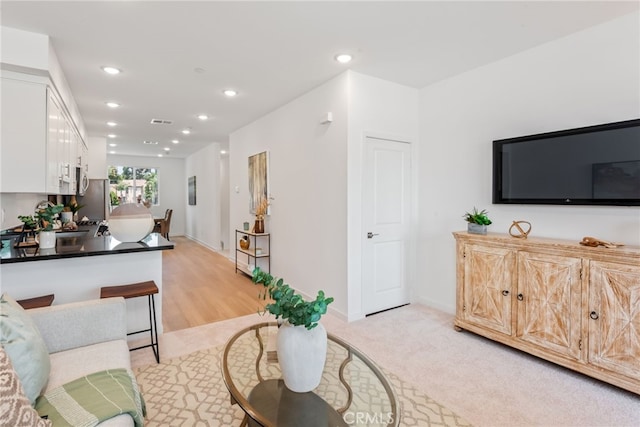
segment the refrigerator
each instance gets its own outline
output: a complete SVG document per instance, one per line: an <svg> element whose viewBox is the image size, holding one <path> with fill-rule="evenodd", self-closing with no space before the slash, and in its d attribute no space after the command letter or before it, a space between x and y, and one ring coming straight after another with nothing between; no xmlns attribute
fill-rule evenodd
<svg viewBox="0 0 640 427"><path fill-rule="evenodd" d="M80 221L83 217L87 217L90 220L95 220L99 221L108 219L111 210L110 207L110 194L109 179L90 179L89 184L83 196L77 196L77 203L84 206L78 211L78 218Z"/></svg>

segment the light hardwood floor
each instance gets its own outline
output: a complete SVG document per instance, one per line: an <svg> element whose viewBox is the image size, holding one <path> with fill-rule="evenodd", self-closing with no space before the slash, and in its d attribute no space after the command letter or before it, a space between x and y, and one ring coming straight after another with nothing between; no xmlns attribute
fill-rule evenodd
<svg viewBox="0 0 640 427"><path fill-rule="evenodd" d="M235 273L235 264L224 256L205 247L185 237L170 237L175 246L173 250L163 251L163 324L164 332L174 331L255 313L264 306L264 302L258 298L260 288L252 283L249 277L241 273Z"/></svg>

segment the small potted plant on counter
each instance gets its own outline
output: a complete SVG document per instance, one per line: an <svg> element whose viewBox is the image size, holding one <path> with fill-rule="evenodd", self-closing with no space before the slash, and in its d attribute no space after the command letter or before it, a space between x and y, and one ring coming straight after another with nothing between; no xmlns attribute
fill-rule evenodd
<svg viewBox="0 0 640 427"><path fill-rule="evenodd" d="M23 222L22 232L18 242L18 246L30 246L29 234L36 233L35 241L41 249L48 249L55 248L56 237L54 229L56 225L60 225L56 221L57 216L63 211L64 207L62 204L54 205L50 203L43 207L38 207L34 216L30 215L21 215L17 218Z"/></svg>
<svg viewBox="0 0 640 427"><path fill-rule="evenodd" d="M474 234L479 234L486 235L487 231L487 226L493 223L487 216L488 212L484 209L482 211L478 211L474 206L472 212L467 212L463 217L468 223L468 232Z"/></svg>

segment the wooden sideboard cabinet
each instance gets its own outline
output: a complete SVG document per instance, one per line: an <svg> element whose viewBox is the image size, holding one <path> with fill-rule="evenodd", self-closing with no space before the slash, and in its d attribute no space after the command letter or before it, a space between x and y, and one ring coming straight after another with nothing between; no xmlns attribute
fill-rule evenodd
<svg viewBox="0 0 640 427"><path fill-rule="evenodd" d="M476 235L465 232L455 232L457 259L457 292L455 329L470 331L636 393L640 395L640 248L623 246L618 248L586 247L570 241L540 238L518 239L505 234Z"/></svg>

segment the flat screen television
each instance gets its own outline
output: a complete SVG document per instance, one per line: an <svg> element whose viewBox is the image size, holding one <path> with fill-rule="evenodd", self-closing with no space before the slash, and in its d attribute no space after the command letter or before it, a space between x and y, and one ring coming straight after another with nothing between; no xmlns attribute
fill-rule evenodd
<svg viewBox="0 0 640 427"><path fill-rule="evenodd" d="M605 205L624 206L640 206L640 119L625 121L493 141L493 204Z"/></svg>

